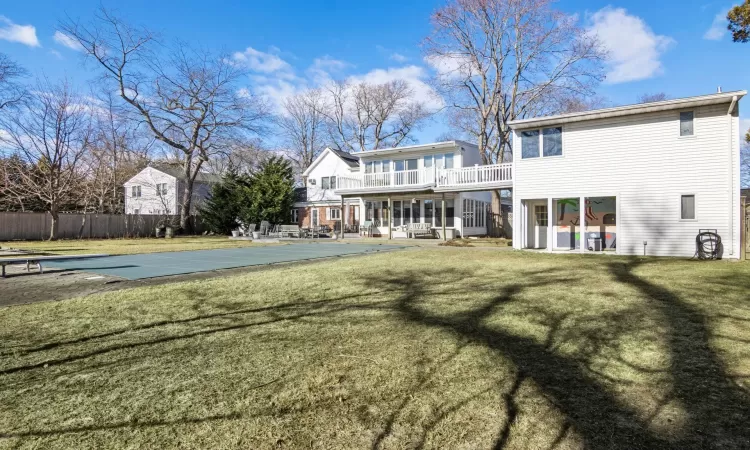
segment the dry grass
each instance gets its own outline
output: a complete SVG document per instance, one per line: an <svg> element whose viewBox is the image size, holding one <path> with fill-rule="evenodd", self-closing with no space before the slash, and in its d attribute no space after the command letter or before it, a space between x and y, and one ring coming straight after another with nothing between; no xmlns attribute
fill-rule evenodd
<svg viewBox="0 0 750 450"><path fill-rule="evenodd" d="M172 239L156 238L70 240L44 241L24 241L0 242L0 246L30 251L36 254L77 254L100 253L116 255L179 251L230 248L265 245L243 240L231 240L224 236L203 236L199 237L177 237Z"/></svg>
<svg viewBox="0 0 750 450"><path fill-rule="evenodd" d="M513 244L511 240L503 238L457 238L440 244L441 246L464 247L509 247Z"/></svg>
<svg viewBox="0 0 750 450"><path fill-rule="evenodd" d="M625 449L748 448L750 444L750 298L750 265L735 263L629 259L447 249L416 250L285 267L222 278L119 291L61 302L28 305L0 310L0 447L59 448L496 448L528 449L605 448Z"/></svg>

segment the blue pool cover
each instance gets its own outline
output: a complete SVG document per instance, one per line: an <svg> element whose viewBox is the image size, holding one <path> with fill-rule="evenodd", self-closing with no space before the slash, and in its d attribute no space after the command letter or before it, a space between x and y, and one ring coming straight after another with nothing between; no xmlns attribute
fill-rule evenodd
<svg viewBox="0 0 750 450"><path fill-rule="evenodd" d="M114 256L82 260L61 261L50 263L50 267L72 270L78 270L128 279L132 280L233 268L289 262L348 255L364 254L405 248L398 245L376 244L301 243L295 244L272 246L157 253Z"/></svg>

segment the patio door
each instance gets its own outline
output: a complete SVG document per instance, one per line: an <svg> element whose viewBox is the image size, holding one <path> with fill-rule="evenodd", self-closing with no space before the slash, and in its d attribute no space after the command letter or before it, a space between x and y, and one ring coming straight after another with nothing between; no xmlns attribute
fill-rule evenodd
<svg viewBox="0 0 750 450"><path fill-rule="evenodd" d="M530 216L527 243L527 248L536 248L538 249L547 248L548 215L548 208L546 203L530 204Z"/></svg>
<svg viewBox="0 0 750 450"><path fill-rule="evenodd" d="M311 212L311 227L318 227L319 225L319 211L317 208L313 208Z"/></svg>

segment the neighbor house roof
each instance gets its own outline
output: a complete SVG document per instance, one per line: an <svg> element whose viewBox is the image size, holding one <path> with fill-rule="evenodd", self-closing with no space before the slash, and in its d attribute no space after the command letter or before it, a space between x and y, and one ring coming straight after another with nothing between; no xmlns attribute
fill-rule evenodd
<svg viewBox="0 0 750 450"><path fill-rule="evenodd" d="M182 181L186 179L183 168L179 164L160 163L149 166L154 169L174 177ZM201 172L196 175L195 182L204 183L208 184L213 183L218 183L222 178L218 175Z"/></svg>
<svg viewBox="0 0 750 450"><path fill-rule="evenodd" d="M710 105L726 103L737 101L745 95L747 91L742 90L691 97L646 103L628 105L616 107L550 116L510 121L509 124L512 129L522 129L599 119L662 111L682 109Z"/></svg>

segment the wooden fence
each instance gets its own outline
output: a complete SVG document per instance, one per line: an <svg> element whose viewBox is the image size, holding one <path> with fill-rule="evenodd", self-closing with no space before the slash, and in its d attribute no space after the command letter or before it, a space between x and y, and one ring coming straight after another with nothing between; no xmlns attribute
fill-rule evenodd
<svg viewBox="0 0 750 450"><path fill-rule="evenodd" d="M59 223L57 237L61 239L145 237L154 235L157 224L163 223L166 218L162 215L129 215L65 213L59 215ZM0 212L0 241L17 240L40 240L50 238L51 216L46 213L14 212ZM190 233L199 234L204 231L205 227L198 217L190 216ZM178 216L171 216L169 220L178 222Z"/></svg>

